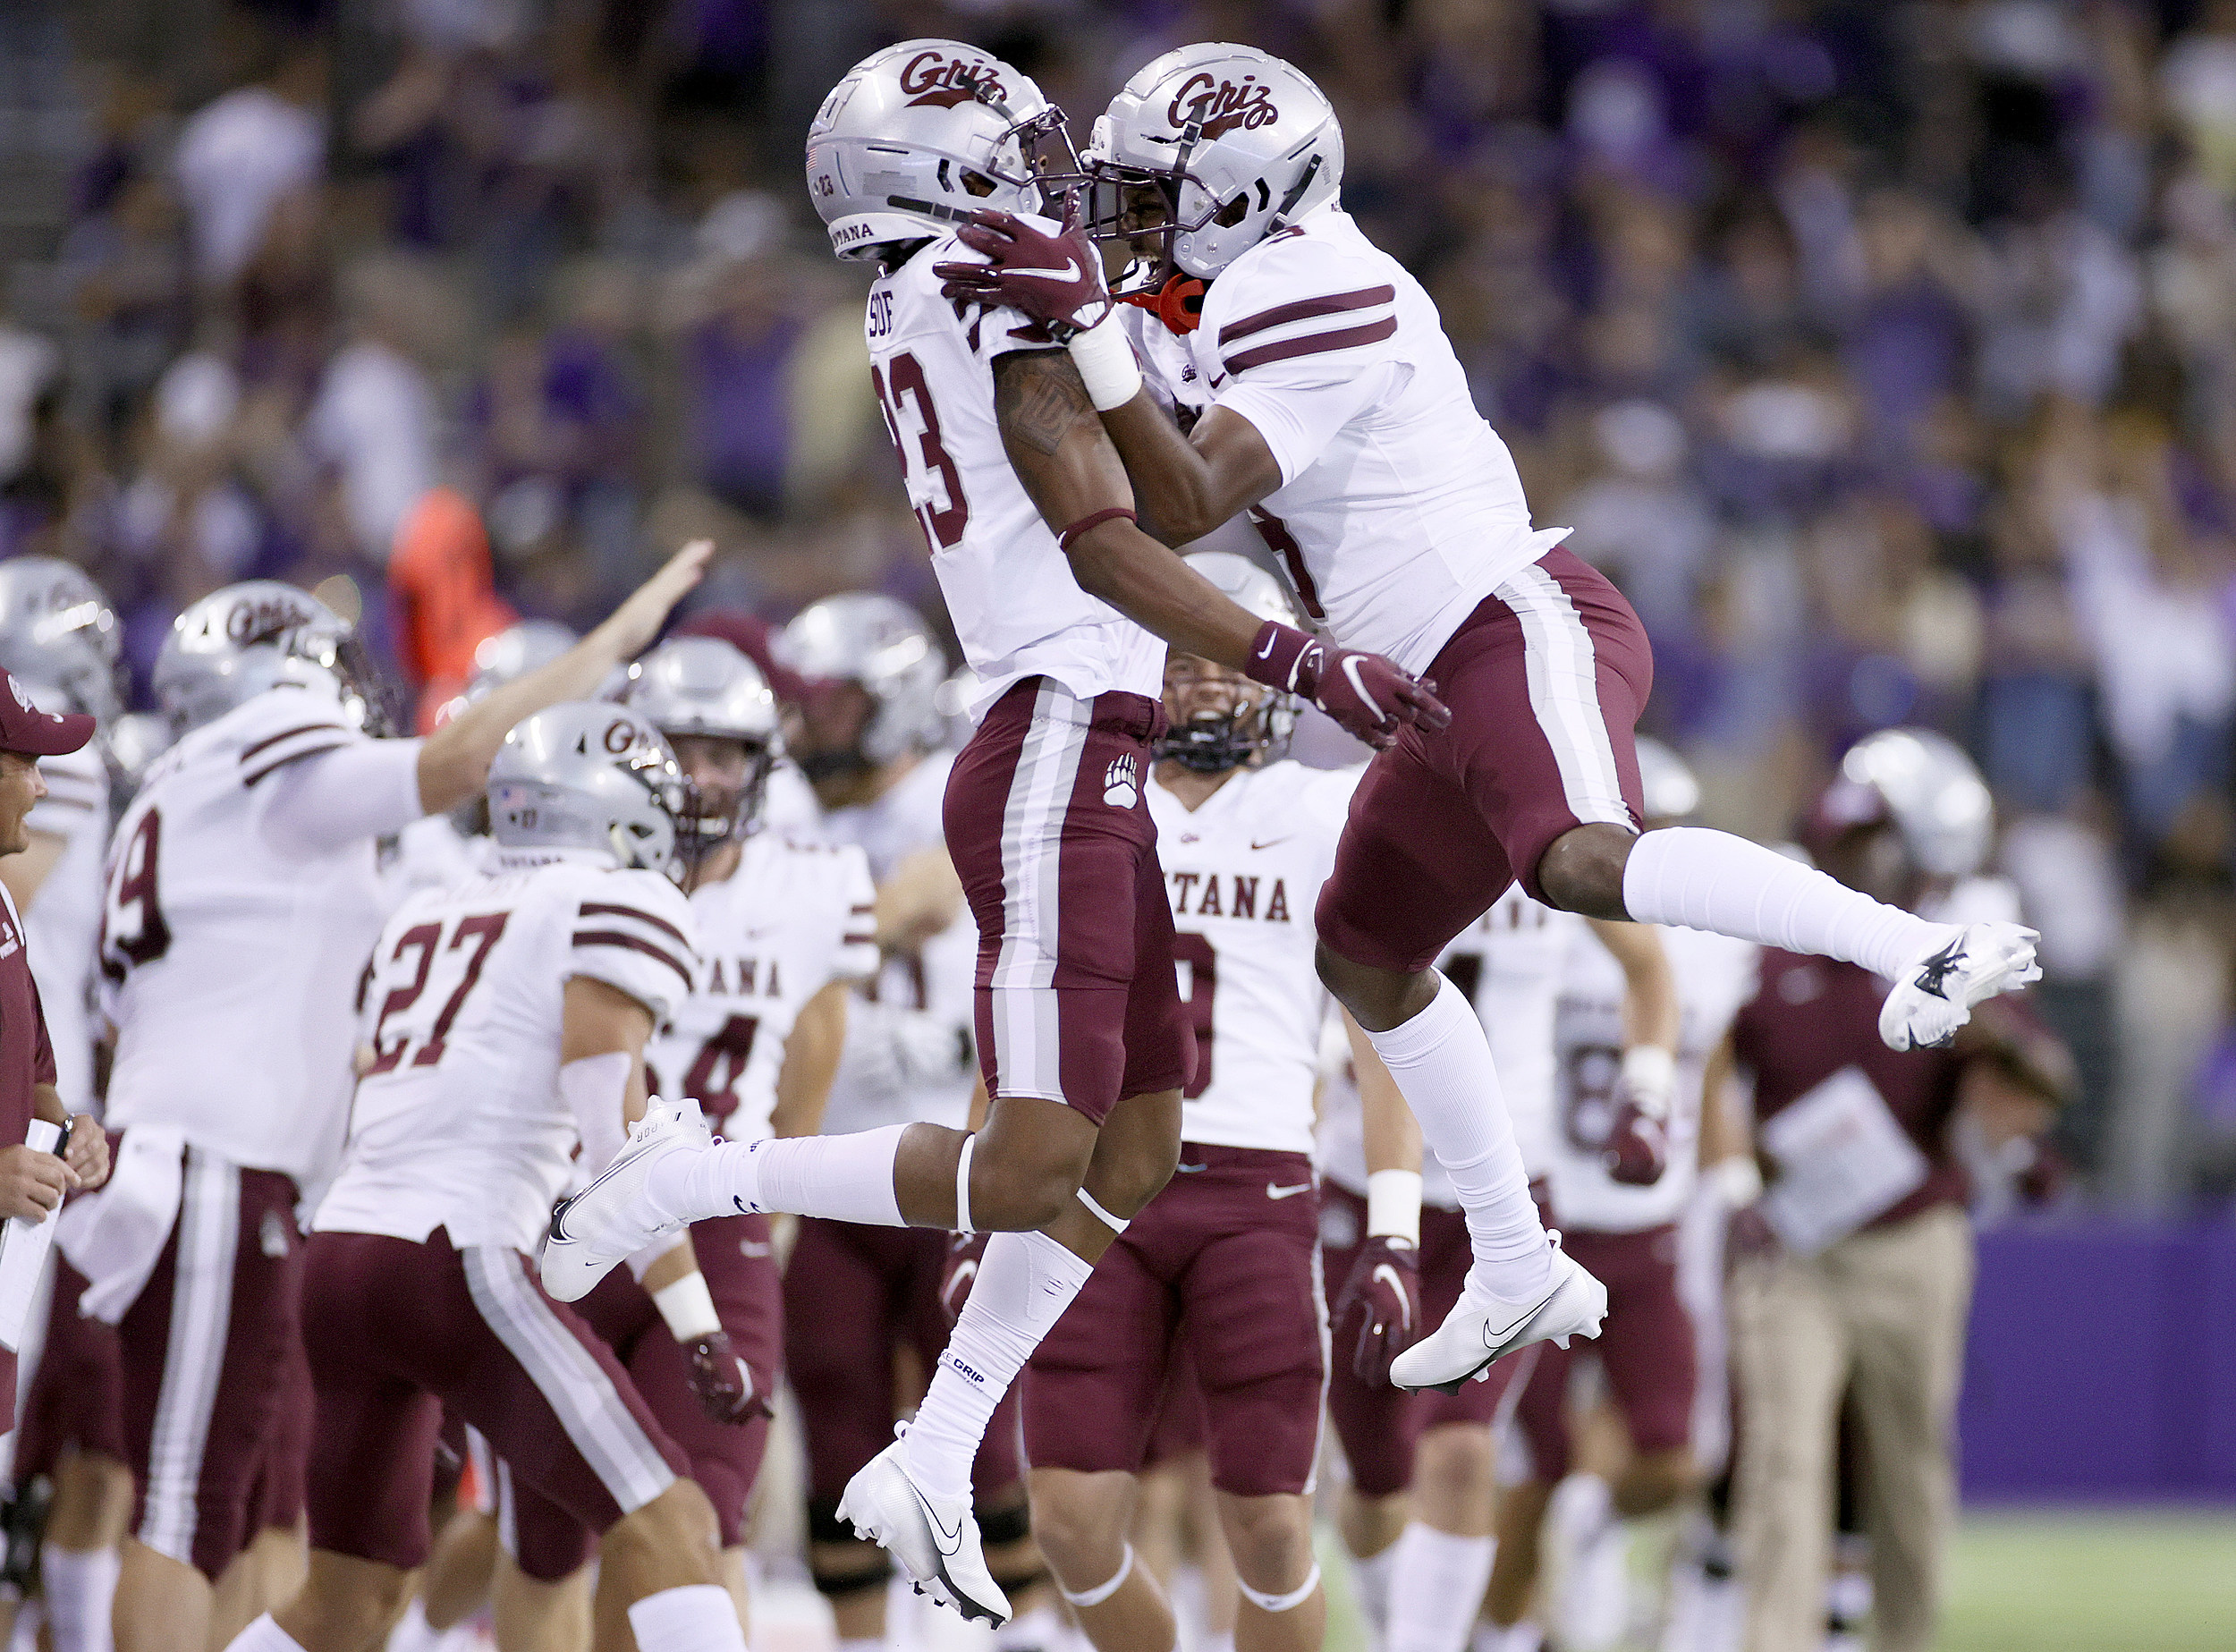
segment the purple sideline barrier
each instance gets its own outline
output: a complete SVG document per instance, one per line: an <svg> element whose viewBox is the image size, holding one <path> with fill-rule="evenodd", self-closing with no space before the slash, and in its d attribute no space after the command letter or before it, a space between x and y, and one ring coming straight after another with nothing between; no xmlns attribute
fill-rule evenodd
<svg viewBox="0 0 2236 1652"><path fill-rule="evenodd" d="M1965 1498L1977 1501L2142 1500L2236 1501L2236 1227L2112 1225L2012 1226L1984 1233L1959 1419L1961 1484Z"/></svg>

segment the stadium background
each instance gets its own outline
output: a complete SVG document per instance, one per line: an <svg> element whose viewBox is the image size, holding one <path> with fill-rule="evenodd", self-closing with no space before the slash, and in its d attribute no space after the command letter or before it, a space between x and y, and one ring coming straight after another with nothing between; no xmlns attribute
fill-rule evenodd
<svg viewBox="0 0 2236 1652"><path fill-rule="evenodd" d="M1949 1647L2236 1644L2236 7L2223 0L4 0L0 19L0 555L45 551L82 563L120 600L137 690L176 610L229 580L280 576L361 613L403 682L443 665L434 618L497 598L521 614L593 620L667 547L705 532L724 554L703 599L783 617L828 591L877 587L940 613L861 367L857 272L828 258L798 184L799 139L823 90L862 53L903 34L953 33L997 49L1077 116L1170 44L1233 38L1291 56L1334 99L1350 141L1345 204L1436 295L1484 411L1514 449L1537 513L1620 580L1653 632L1660 674L1647 724L1693 759L1715 823L1774 838L1856 734L1900 721L1940 727L1978 758L2001 807L2000 860L2044 933L2040 1004L2079 1056L2085 1092L2060 1129L2071 1175L2039 1208L1990 1214L1963 1419L1968 1522Z"/></svg>

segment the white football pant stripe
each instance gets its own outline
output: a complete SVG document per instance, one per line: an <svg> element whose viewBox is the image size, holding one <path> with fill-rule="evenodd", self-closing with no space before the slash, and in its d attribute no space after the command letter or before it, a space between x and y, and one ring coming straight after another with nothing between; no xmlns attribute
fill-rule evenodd
<svg viewBox="0 0 2236 1652"><path fill-rule="evenodd" d="M1044 682L1036 697L1033 718L1024 736L1004 810L1001 845L1004 928L990 984L999 1094L1063 1100L1057 993L1054 990L1060 920L1061 837L1088 737L1092 707L1052 682Z"/></svg>
<svg viewBox="0 0 2236 1652"><path fill-rule="evenodd" d="M1591 635L1565 590L1542 566L1532 564L1496 589L1495 594L1514 612L1523 629L1528 692L1533 712L1554 758L1569 809L1578 821L1633 825L1597 695L1595 646Z"/></svg>
<svg viewBox="0 0 2236 1652"><path fill-rule="evenodd" d="M177 1226L168 1336L150 1440L146 1496L138 1540L180 1563L191 1564L199 1521L199 1489L209 1430L224 1367L239 1233L241 1190L239 1168L223 1158L190 1147L186 1157Z"/></svg>

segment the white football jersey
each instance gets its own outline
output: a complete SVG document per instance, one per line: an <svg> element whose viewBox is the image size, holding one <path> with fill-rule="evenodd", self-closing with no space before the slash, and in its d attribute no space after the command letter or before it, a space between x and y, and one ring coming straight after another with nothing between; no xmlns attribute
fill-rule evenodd
<svg viewBox="0 0 2236 1652"><path fill-rule="evenodd" d="M658 1023L687 996L694 959L693 915L678 888L655 871L619 869L597 851L496 850L485 871L449 888L424 889L407 898L380 932L363 985L359 1025L366 1069L357 1083L343 1165L315 1214L313 1230L380 1233L420 1241L440 1225L454 1245L501 1244L532 1251L572 1170L579 1126L558 1087L565 982L579 975L606 982L645 1005Z"/></svg>
<svg viewBox="0 0 2236 1652"><path fill-rule="evenodd" d="M926 245L898 271L878 275L868 294L866 329L875 389L903 468L909 499L928 538L933 564L961 645L978 681L970 707L974 716L1021 678L1045 674L1082 700L1114 689L1156 697L1161 690L1165 643L1078 586L1067 558L1010 466L994 410L992 364L998 356L1046 336L1015 311L981 307L959 308L942 296L934 267L944 259L982 260L950 237Z"/></svg>
<svg viewBox="0 0 2236 1652"><path fill-rule="evenodd" d="M55 1061L57 1090L64 1106L73 1114L94 1108L92 1057L94 1031L90 1001L95 981L102 905L102 860L107 838L110 781L97 740L74 753L40 758L39 767L49 793L25 818L27 830L59 838L64 845L60 857L46 877L23 919L31 970L39 993Z"/></svg>
<svg viewBox="0 0 2236 1652"><path fill-rule="evenodd" d="M1362 769L1317 770L1286 760L1234 773L1193 812L1152 775L1146 792L1173 913L1180 995L1197 1038L1197 1072L1182 1104L1183 1141L1277 1151L1312 1152L1318 1039L1328 1001L1315 968L1313 915Z"/></svg>
<svg viewBox="0 0 2236 1652"><path fill-rule="evenodd" d="M1631 1233L1678 1221L1696 1186L1704 1067L1738 1012L1753 994L1757 948L1750 943L1689 928L1664 928L1663 935L1681 1007L1676 1081L1668 1132L1669 1159L1664 1176L1649 1188L1620 1184L1608 1177L1598 1153L1613 1117L1624 1046L1622 1014L1626 986L1620 964L1588 932L1573 949L1560 992L1556 1020L1559 1084L1558 1115L1551 1143L1551 1195L1555 1218L1561 1224L1589 1232Z"/></svg>
<svg viewBox="0 0 2236 1652"><path fill-rule="evenodd" d="M181 1127L189 1143L245 1166L279 1171L307 1183L325 1173L342 1140L350 1091L354 998L359 978L386 910L371 835L330 852L296 856L268 842L261 820L293 762L368 738L344 723L336 702L312 692L280 687L188 733L156 760L118 825L107 854L101 949L106 1009L118 1031L105 1122L120 1130L145 1121Z"/></svg>
<svg viewBox="0 0 2236 1652"><path fill-rule="evenodd" d="M1510 452L1478 411L1432 300L1397 261L1376 248L1333 202L1241 254L1208 288L1198 327L1181 339L1151 319L1135 326L1156 377L1175 402L1230 408L1257 428L1279 463L1283 484L1249 513L1282 561L1308 614L1343 646L1374 651L1419 673L1478 603L1556 545L1566 530L1536 533Z"/></svg>
<svg viewBox="0 0 2236 1652"><path fill-rule="evenodd" d="M944 796L955 754L942 752L927 755L879 799L828 813L821 829L831 841L859 846L866 855L871 877L880 885L913 852L944 845ZM921 1012L965 1038L974 1027L978 930L966 903L948 928L929 938L914 957L898 953L883 958L876 972L862 983L861 995L874 1002ZM861 1059L843 1059L826 1110L824 1134L847 1133L917 1120L962 1129L975 1087L975 1069L964 1069L944 1082L905 1088L894 1080L887 1063L872 1072Z"/></svg>
<svg viewBox="0 0 2236 1652"><path fill-rule="evenodd" d="M654 1094L697 1099L711 1129L731 1139L751 1140L767 1137L787 1039L801 1008L829 981L860 979L875 970L874 894L865 860L859 849L795 842L764 832L745 839L738 868L728 879L697 889L690 897L701 956L692 989L647 1047L648 1081Z"/></svg>
<svg viewBox="0 0 2236 1652"><path fill-rule="evenodd" d="M1503 1099L1514 1129L1526 1172L1533 1178L1547 1173L1556 1123L1554 1013L1569 953L1586 928L1582 919L1544 906L1514 885L1444 949L1436 965L1473 1003L1488 1035ZM1320 1141L1324 1173L1339 1184L1363 1194L1366 1176L1362 1118L1346 1051L1332 1039L1325 1064L1329 1075ZM1458 1199L1433 1155L1424 1154L1424 1202L1447 1210L1458 1208Z"/></svg>

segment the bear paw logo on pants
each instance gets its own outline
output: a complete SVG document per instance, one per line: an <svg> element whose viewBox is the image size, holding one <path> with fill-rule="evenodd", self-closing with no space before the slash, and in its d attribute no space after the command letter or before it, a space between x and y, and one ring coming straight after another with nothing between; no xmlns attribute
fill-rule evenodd
<svg viewBox="0 0 2236 1652"><path fill-rule="evenodd" d="M1115 808L1132 809L1138 803L1139 796L1136 761L1131 754L1119 757L1109 765L1105 774L1104 802Z"/></svg>

